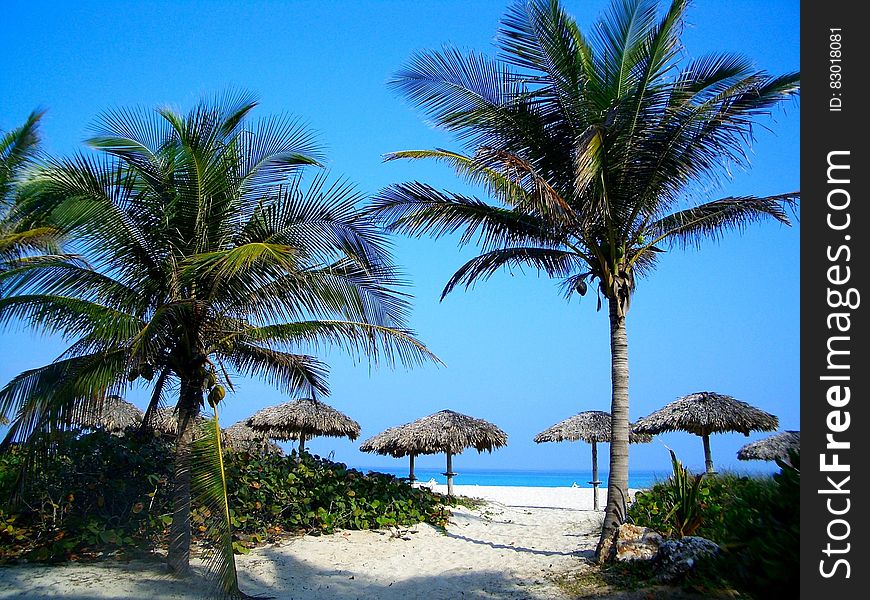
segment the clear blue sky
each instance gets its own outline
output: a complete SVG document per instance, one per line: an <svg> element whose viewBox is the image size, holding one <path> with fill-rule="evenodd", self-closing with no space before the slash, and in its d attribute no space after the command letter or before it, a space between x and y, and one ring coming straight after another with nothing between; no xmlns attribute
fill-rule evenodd
<svg viewBox="0 0 870 600"><path fill-rule="evenodd" d="M254 91L262 101L255 114L292 113L307 122L327 149L329 169L370 194L391 183L413 178L453 190L470 192L450 172L435 165L382 163L382 154L395 150L459 146L448 136L427 126L419 114L385 85L415 50L451 45L494 53L492 41L507 1L285 1L53 2L15 0L4 3L5 31L0 40L0 129L15 127L36 107L49 109L43 123L47 151L61 155L79 148L88 126L100 112L113 106L173 104L185 110L201 97L233 87ZM449 243L396 238L395 253L415 296L411 326L448 367L371 369L338 353L329 354L332 394L326 401L360 421L363 439L391 426L448 408L490 420L509 433L509 446L489 455L469 451L456 459L455 468L587 469L590 447L584 443L534 444L531 439L539 431L581 410L609 410L610 382L607 311L596 312L594 295L566 303L554 282L531 273L501 274L471 290L438 301L444 282L474 252ZM729 394L779 416L781 429L799 429L799 225L788 228L772 224L758 225L697 251L673 251L664 256L655 275L640 281L628 320L631 418L642 417L685 393L708 390ZM689 11L690 25L683 38L689 57L711 50L734 50L754 58L758 67L777 74L799 69L799 1L698 0ZM799 189L799 103L793 102L757 128L750 172L738 171L714 196L789 192ZM9 331L0 335L0 383L56 357L64 347L57 341ZM632 449L631 468L668 469L667 443L694 470L704 468L700 438L677 432ZM258 382L243 380L221 415L228 424L287 398ZM357 466L402 465L404 461L359 453L358 442L322 438L311 441L310 450ZM765 468L763 464L736 461L737 448L764 435L722 434L711 438L717 468ZM606 6L605 0L564 2L584 29ZM443 456L418 458L419 466L441 467ZM132 390L128 398L144 407L144 391Z"/></svg>

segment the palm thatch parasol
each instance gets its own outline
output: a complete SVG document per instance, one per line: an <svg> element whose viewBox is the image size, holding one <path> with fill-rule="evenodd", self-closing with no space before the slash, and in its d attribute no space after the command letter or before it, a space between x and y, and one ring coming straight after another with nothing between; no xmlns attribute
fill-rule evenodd
<svg viewBox="0 0 870 600"><path fill-rule="evenodd" d="M601 483L598 477L598 466L597 443L602 442L607 443L611 442L612 426L612 419L610 413L602 411L586 411L570 417L556 424L536 435L533 439L536 443L570 441L576 441L580 440L590 443L592 448L592 479L589 483L593 486L593 510L599 510L599 502L598 489ZM652 435L630 432L629 437L630 443L649 443L652 439Z"/></svg>
<svg viewBox="0 0 870 600"><path fill-rule="evenodd" d="M259 411L245 421L247 425L257 431L261 431L271 438L281 440L299 440L299 453L303 452L306 439L317 436L340 437L347 437L354 441L360 434L360 425L354 420L326 404L314 399L302 399L266 408Z"/></svg>
<svg viewBox="0 0 870 600"><path fill-rule="evenodd" d="M448 495L453 495L453 483L452 458L454 454L459 454L467 448L475 448L478 452L491 451L507 444L507 434L490 422L448 410L443 410L410 423L384 431L380 440L373 438L365 441L364 445L377 453L391 455L395 457L442 453L446 454L446 473L448 488Z"/></svg>
<svg viewBox="0 0 870 600"><path fill-rule="evenodd" d="M709 474L714 472L710 449L709 435L714 433L731 432L740 432L748 436L750 431L774 431L778 425L777 417L727 395L710 392L697 392L677 399L659 410L637 421L633 429L637 433L645 433L656 434L669 431L685 431L703 437L706 470Z"/></svg>
<svg viewBox="0 0 870 600"><path fill-rule="evenodd" d="M71 422L75 425L88 429L103 429L110 432L117 432L141 423L144 414L139 408L117 395L108 395L101 401L96 401L71 417Z"/></svg>
<svg viewBox="0 0 870 600"><path fill-rule="evenodd" d="M256 431L249 427L244 421L240 421L223 430L222 435L223 443L229 450L237 452L248 452L254 454L282 454L281 448L268 438L266 434Z"/></svg>
<svg viewBox="0 0 870 600"><path fill-rule="evenodd" d="M178 432L178 422L177 424L178 415L174 407L157 407L148 418L147 424L156 431L164 435L176 436ZM202 416L198 414L194 422L197 426L203 423L206 419Z"/></svg>
<svg viewBox="0 0 870 600"><path fill-rule="evenodd" d="M789 451L794 450L799 450L800 446L800 431L784 431L767 437L745 445L738 450L737 457L740 460L759 460L772 461L778 459L789 460Z"/></svg>
<svg viewBox="0 0 870 600"><path fill-rule="evenodd" d="M409 436L412 423L389 428L382 432L366 440L361 444L359 449L364 452L388 455L398 458L405 456L409 456L409 474L408 479L412 482L416 480L414 469L414 465L416 453L408 453L402 441Z"/></svg>

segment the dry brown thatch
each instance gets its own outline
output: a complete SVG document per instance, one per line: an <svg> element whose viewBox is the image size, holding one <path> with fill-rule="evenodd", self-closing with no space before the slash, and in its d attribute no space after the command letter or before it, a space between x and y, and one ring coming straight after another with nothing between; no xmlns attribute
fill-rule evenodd
<svg viewBox="0 0 870 600"><path fill-rule="evenodd" d="M153 412L149 419L149 425L156 431L165 435L177 435L178 431L178 422L177 424L178 415L174 407L158 407ZM205 420L204 416L198 415L195 420L195 425L199 427Z"/></svg>
<svg viewBox="0 0 870 600"><path fill-rule="evenodd" d="M87 429L102 429L112 432L117 432L140 424L144 413L134 405L117 395L107 395L102 401L96 400L91 405L72 417L71 424Z"/></svg>
<svg viewBox="0 0 870 600"><path fill-rule="evenodd" d="M772 461L777 459L788 460L790 450L800 450L800 431L784 431L745 445L738 450L737 457L740 460L759 460Z"/></svg>
<svg viewBox="0 0 870 600"><path fill-rule="evenodd" d="M685 431L700 436L725 432L739 432L747 435L752 431L774 431L778 425L777 417L727 395L710 392L698 392L677 399L659 410L637 421L634 428L634 432L655 434L671 431Z"/></svg>
<svg viewBox="0 0 870 600"><path fill-rule="evenodd" d="M407 424L391 428L365 441L359 448L364 451L397 457L411 456L410 479L414 480L413 467L413 459L416 455L445 453L447 457L447 470L448 494L453 495L452 455L461 453L467 448L475 448L478 452L491 451L507 444L507 434L490 422L448 410L443 410Z"/></svg>
<svg viewBox="0 0 870 600"><path fill-rule="evenodd" d="M602 484L598 477L598 466L597 443L607 443L611 442L612 420L610 413L602 411L585 411L564 420L536 435L534 439L535 443L570 441L576 441L581 440L590 443L592 447L592 479L589 483L593 486L593 510L599 510L599 504L598 488ZM632 443L647 443L652 440L652 436L648 434L641 434L630 431L628 440Z"/></svg>
<svg viewBox="0 0 870 600"><path fill-rule="evenodd" d="M281 440L300 440L300 451L304 449L305 440L315 436L347 437L354 441L360 434L360 425L354 420L326 404L313 399L302 399L262 409L245 421L248 426L264 433L271 438Z"/></svg>
<svg viewBox="0 0 870 600"><path fill-rule="evenodd" d="M409 436L409 432L405 432L405 428L409 427L411 423L408 424L392 427L362 442L359 449L364 452L391 456L398 458L408 455L407 446L400 443L400 441Z"/></svg>
<svg viewBox="0 0 870 600"><path fill-rule="evenodd" d="M609 443L611 438L611 414L603 411L586 411L570 417L556 424L536 435L534 439L535 443L550 442L573 441L581 440L589 443ZM630 443L649 443L652 439L652 435L637 433L632 431L629 435Z"/></svg>
<svg viewBox="0 0 870 600"><path fill-rule="evenodd" d="M398 456L445 453L459 454L467 448L473 448L480 452L492 450L507 445L507 435L495 425L487 421L448 410L443 410L401 427L390 447L389 455Z"/></svg>
<svg viewBox="0 0 870 600"><path fill-rule="evenodd" d="M263 433L251 429L244 421L240 421L223 430L222 441L226 448L235 452L248 452L252 454L282 454L283 450Z"/></svg>
<svg viewBox="0 0 870 600"><path fill-rule="evenodd" d="M749 436L749 431L774 431L778 425L777 417L727 395L710 392L698 392L677 399L659 410L637 421L633 429L638 433L656 434L669 431L685 431L703 437L706 468L708 473L714 472L709 443L709 435L714 433L731 432L739 432Z"/></svg>

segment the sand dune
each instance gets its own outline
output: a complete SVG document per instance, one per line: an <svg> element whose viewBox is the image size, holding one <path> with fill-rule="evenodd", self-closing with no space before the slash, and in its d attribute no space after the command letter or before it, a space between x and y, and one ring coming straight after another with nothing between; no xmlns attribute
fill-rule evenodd
<svg viewBox="0 0 870 600"><path fill-rule="evenodd" d="M592 510L592 489L583 488L541 488L456 486L457 493L489 500L477 509L457 508L445 534L426 524L396 531L344 531L321 537L303 536L257 549L247 555L237 557L241 586L247 594L283 599L396 600L418 598L430 600L465 599L558 599L563 597L551 576L584 567L584 559L594 551L602 515ZM49 566L0 566L0 598L28 599L145 598L156 600L185 600L205 597L202 581L177 581L168 577L158 560Z"/></svg>

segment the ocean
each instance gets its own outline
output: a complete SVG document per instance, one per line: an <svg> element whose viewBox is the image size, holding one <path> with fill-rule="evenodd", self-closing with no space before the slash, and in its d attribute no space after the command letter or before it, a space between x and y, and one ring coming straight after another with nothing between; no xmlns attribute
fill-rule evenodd
<svg viewBox="0 0 870 600"><path fill-rule="evenodd" d="M465 469L454 478L454 484L459 485L540 487L570 487L575 484L579 487L590 487L591 471L545 471L523 470L485 470ZM629 488L640 489L651 487L655 482L665 480L671 474L670 470L662 471L636 470L629 473ZM446 478L443 474L443 469L416 468L415 474L419 482L427 482L433 479L440 484L446 484ZM370 470L394 475L398 477L407 477L408 473L407 464L403 467L353 467L365 472ZM599 478L602 482L602 487L606 488L607 471L599 471Z"/></svg>

